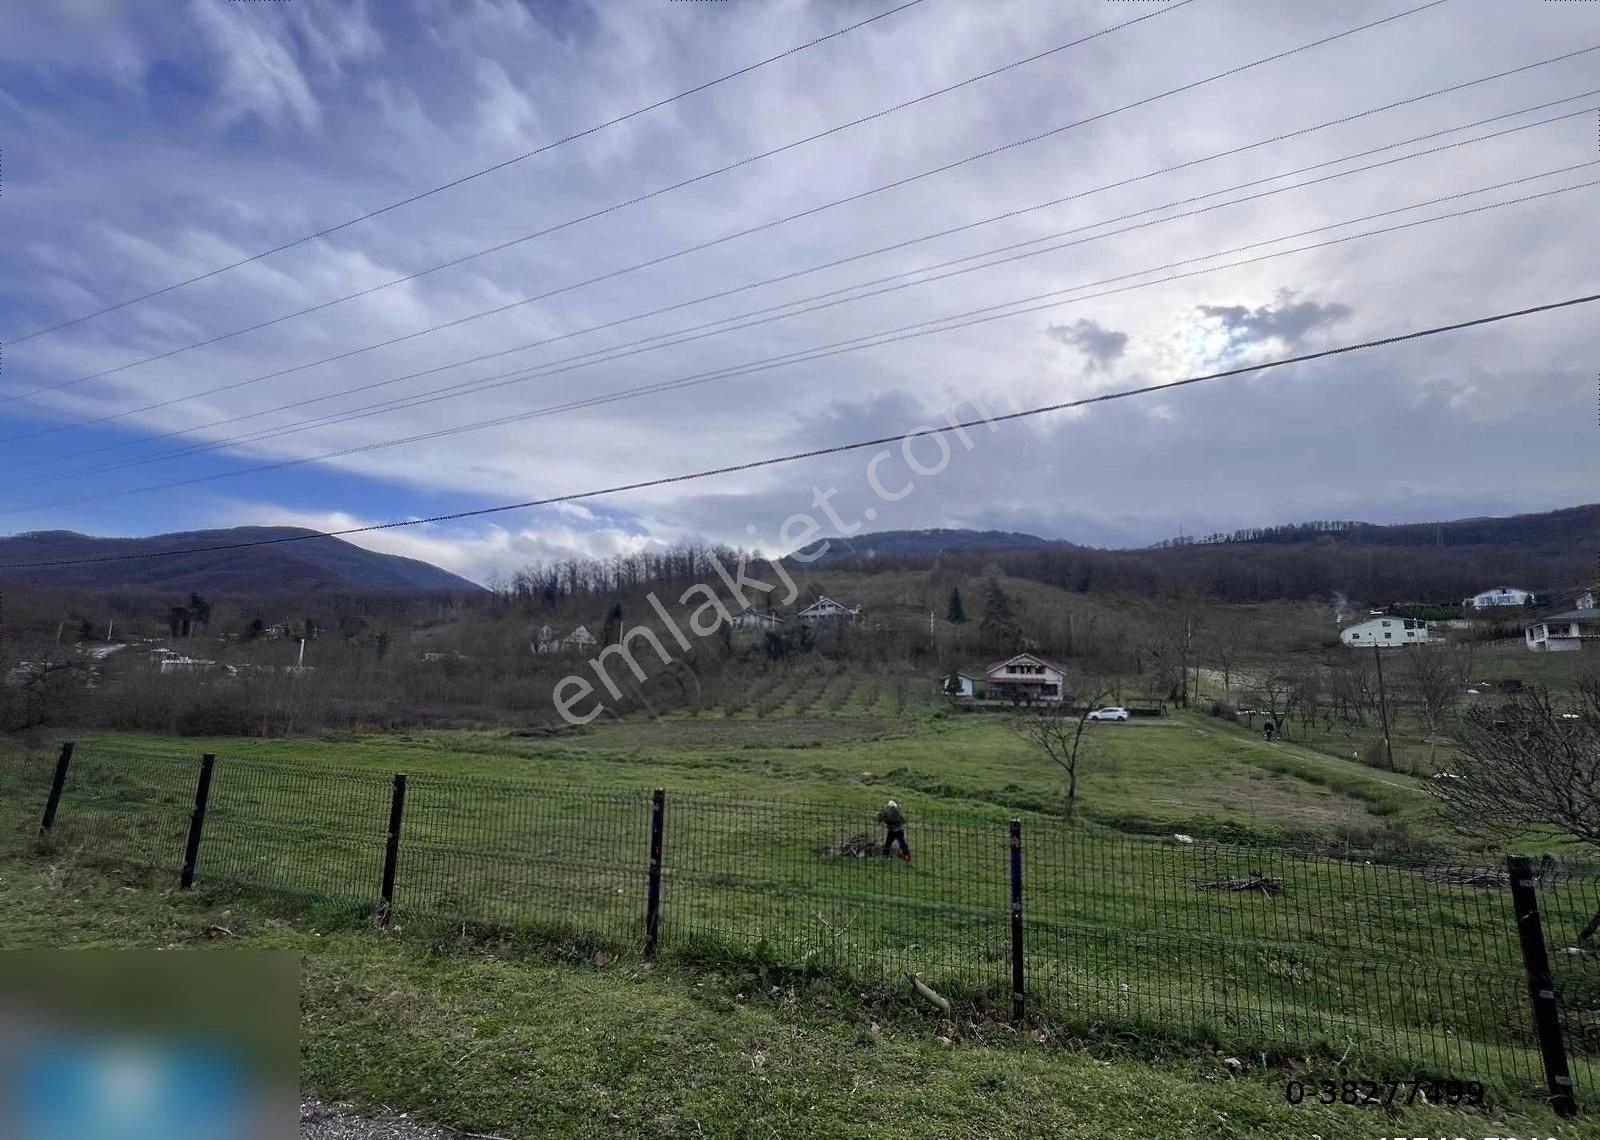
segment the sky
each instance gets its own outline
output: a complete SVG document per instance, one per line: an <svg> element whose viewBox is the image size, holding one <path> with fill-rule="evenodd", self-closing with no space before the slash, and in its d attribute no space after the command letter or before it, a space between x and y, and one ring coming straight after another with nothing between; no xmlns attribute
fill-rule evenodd
<svg viewBox="0 0 1600 1140"><path fill-rule="evenodd" d="M0 534L58 528L111 536L273 523L332 530L570 495L1179 380L1600 291L1600 50L1544 62L1600 43L1600 6L1527 0L1423 0L1118 2L1111 0L803 0L387 0L380 4L323 0L68 0L12 8L0 25ZM1555 509L1600 498L1600 304L933 437L534 508L351 537L490 583L531 562L699 540L786 551L808 534L930 527L1002 528L1107 547L1304 519L1418 521ZM347 226L352 219L499 164L499 169Z"/></svg>

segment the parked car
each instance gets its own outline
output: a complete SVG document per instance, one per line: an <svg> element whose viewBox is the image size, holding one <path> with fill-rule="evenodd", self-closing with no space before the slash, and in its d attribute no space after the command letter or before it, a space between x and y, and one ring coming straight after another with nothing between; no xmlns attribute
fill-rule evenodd
<svg viewBox="0 0 1600 1140"><path fill-rule="evenodd" d="M1093 710L1087 714L1087 720L1100 721L1125 721L1129 719L1129 712L1125 707L1113 706Z"/></svg>

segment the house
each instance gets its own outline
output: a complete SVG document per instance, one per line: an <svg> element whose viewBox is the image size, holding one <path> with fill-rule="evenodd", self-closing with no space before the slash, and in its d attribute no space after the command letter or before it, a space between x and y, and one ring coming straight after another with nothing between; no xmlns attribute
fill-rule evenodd
<svg viewBox="0 0 1600 1140"><path fill-rule="evenodd" d="M1004 661L988 666L985 672L986 696L992 700L1058 702L1062 700L1064 671L1061 667L1031 653L1022 653Z"/></svg>
<svg viewBox="0 0 1600 1140"><path fill-rule="evenodd" d="M548 624L543 624L537 631L531 645L535 654L547 654L557 652L561 649L561 633Z"/></svg>
<svg viewBox="0 0 1600 1140"><path fill-rule="evenodd" d="M955 698L970 699L976 695L977 677L970 673L959 671L948 674L941 679L940 690L943 695Z"/></svg>
<svg viewBox="0 0 1600 1140"><path fill-rule="evenodd" d="M1464 599L1463 606L1466 610L1482 609L1507 606L1522 606L1528 604L1534 595L1531 591L1507 586L1503 586L1484 591L1471 597Z"/></svg>
<svg viewBox="0 0 1600 1140"><path fill-rule="evenodd" d="M850 608L822 594L814 603L803 610L797 615L800 620L808 624L830 622L842 620L853 620L860 615L861 610L860 606Z"/></svg>
<svg viewBox="0 0 1600 1140"><path fill-rule="evenodd" d="M1584 647L1585 643L1592 645L1600 641L1600 609L1590 606L1550 615L1525 627L1525 642L1528 650L1550 652L1575 651Z"/></svg>
<svg viewBox="0 0 1600 1140"><path fill-rule="evenodd" d="M1358 648L1370 646L1393 647L1409 644L1419 644L1431 641L1427 621L1389 616L1379 616L1351 626L1341 632L1341 642L1347 646Z"/></svg>
<svg viewBox="0 0 1600 1140"><path fill-rule="evenodd" d="M583 625L579 625L559 643L564 650L581 652L597 644L596 640Z"/></svg>
<svg viewBox="0 0 1600 1140"><path fill-rule="evenodd" d="M774 629L782 624L782 619L776 615L755 610L747 606L732 617L732 625L734 629L743 631L748 630L763 630Z"/></svg>

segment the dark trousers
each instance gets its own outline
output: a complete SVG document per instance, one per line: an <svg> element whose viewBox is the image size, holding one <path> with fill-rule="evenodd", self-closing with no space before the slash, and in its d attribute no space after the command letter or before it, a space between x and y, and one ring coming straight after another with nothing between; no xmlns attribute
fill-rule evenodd
<svg viewBox="0 0 1600 1140"><path fill-rule="evenodd" d="M910 854L903 827L902 829L890 829L881 854L885 857L890 856L894 844L898 843L903 853L908 856Z"/></svg>

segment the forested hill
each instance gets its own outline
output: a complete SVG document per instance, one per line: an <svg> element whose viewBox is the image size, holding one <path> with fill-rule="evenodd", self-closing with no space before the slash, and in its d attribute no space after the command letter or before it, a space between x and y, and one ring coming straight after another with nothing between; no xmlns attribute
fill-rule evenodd
<svg viewBox="0 0 1600 1140"><path fill-rule="evenodd" d="M1175 538L1156 544L1157 548L1200 545L1336 543L1371 546L1444 547L1505 545L1536 549L1594 549L1600 537L1600 503L1549 512L1498 517L1479 517L1450 521L1383 525L1350 521L1314 521L1207 535Z"/></svg>
<svg viewBox="0 0 1600 1140"><path fill-rule="evenodd" d="M936 558L941 569L978 574L988 568L1076 591L1122 591L1150 596L1188 587L1230 601L1326 599L1337 593L1372 603L1407 602L1451 604L1491 586L1513 585L1547 594L1595 584L1600 537L1600 504L1539 514L1398 525L1312 523L1239 532L1238 539L1175 542L1145 549L1103 550L1024 536L1025 543L941 544L937 552L897 540L903 532L854 538L855 550L837 545L827 560L831 567L877 571L929 569ZM863 542L879 538L895 539L860 553Z"/></svg>

